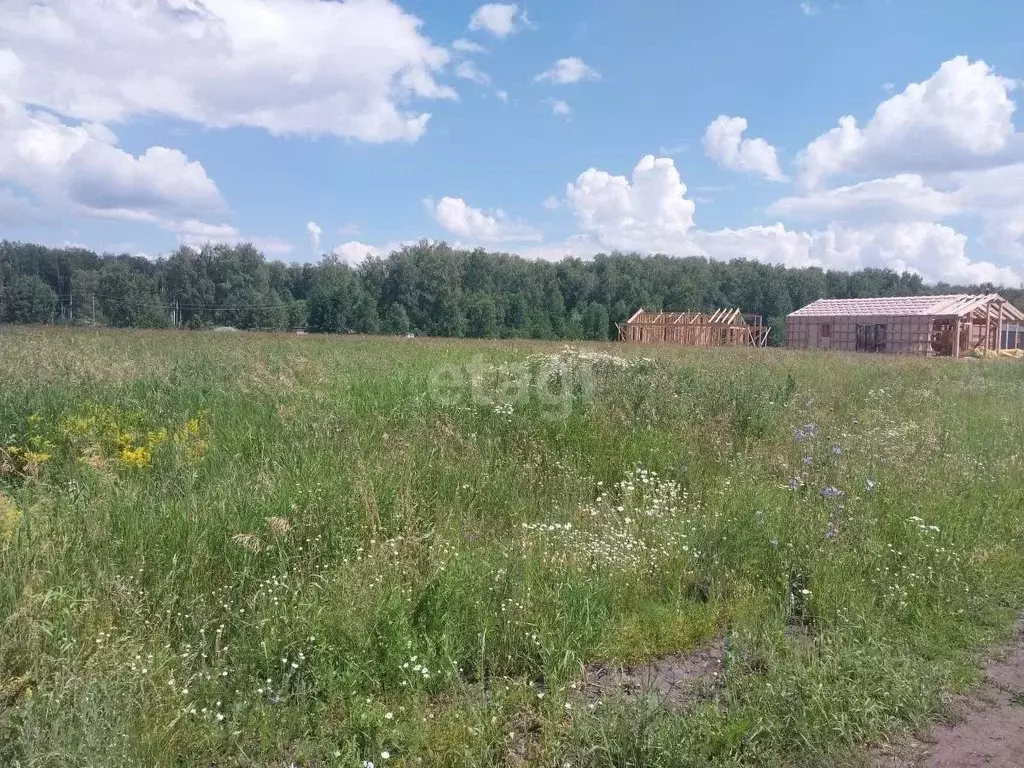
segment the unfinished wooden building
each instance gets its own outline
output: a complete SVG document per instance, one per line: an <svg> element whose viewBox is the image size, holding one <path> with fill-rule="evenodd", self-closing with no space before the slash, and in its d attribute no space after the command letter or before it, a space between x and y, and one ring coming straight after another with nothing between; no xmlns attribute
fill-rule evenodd
<svg viewBox="0 0 1024 768"><path fill-rule="evenodd" d="M767 341L769 330L763 323L760 315L744 316L738 309L718 310L712 313L686 312L651 312L641 308L624 323L617 324L620 341L631 343L659 343L698 347L745 346L764 347Z"/></svg>
<svg viewBox="0 0 1024 768"><path fill-rule="evenodd" d="M928 356L963 356L977 350L1001 350L1005 341L1004 326L1024 321L1024 313L997 294L976 295L956 294L948 295L857 299L820 299L789 315L786 320L786 347L815 348Z"/></svg>

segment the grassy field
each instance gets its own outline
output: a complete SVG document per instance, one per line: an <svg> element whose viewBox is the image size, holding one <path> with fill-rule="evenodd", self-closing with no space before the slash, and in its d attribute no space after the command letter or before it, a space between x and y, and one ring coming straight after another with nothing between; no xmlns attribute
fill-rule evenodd
<svg viewBox="0 0 1024 768"><path fill-rule="evenodd" d="M1005 636L1024 599L1024 365L1006 361L935 361L745 350L651 350L601 344L570 352L557 345L200 333L1 330L0 340L0 766L572 766L837 765L855 761L858 747L941 715L940 694L975 682L981 648ZM685 697L597 687L600 669L658 670L670 662L692 676ZM712 672L692 672L707 648L721 649L722 663Z"/></svg>

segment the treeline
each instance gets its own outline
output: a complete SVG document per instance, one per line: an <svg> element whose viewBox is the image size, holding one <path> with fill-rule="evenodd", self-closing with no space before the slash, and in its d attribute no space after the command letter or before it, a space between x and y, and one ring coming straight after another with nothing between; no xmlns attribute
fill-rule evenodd
<svg viewBox="0 0 1024 768"><path fill-rule="evenodd" d="M1024 289L979 285L926 285L917 275L884 269L867 269L851 273L813 268L786 268L740 258L729 262L632 254L600 255L591 260L531 261L509 254L454 249L445 244L423 242L351 267L328 255L318 264L289 264L268 260L251 245L182 248L168 257L154 260L129 255L99 254L80 248L53 249L37 245L0 241L0 322L98 324L119 327L182 327L196 329L221 326L249 329L401 334L480 338L615 339L615 327L638 308L706 311L729 306L762 315L772 327L771 344L784 342L784 315L816 299L907 295L938 292L999 292L1019 307L1024 307Z"/></svg>

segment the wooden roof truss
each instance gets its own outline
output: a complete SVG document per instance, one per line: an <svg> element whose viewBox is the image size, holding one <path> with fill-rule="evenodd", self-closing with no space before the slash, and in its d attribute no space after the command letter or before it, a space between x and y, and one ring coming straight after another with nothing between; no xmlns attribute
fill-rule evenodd
<svg viewBox="0 0 1024 768"><path fill-rule="evenodd" d="M631 343L663 343L690 346L712 347L717 346L746 346L763 347L767 344L768 328L764 326L760 315L744 316L740 309L718 309L711 313L693 312L649 312L641 308L624 323L617 324L620 341Z"/></svg>

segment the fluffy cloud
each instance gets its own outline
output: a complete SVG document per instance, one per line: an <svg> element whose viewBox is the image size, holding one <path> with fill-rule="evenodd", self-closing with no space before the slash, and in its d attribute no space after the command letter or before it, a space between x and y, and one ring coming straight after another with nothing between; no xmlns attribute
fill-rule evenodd
<svg viewBox="0 0 1024 768"><path fill-rule="evenodd" d="M840 118L839 125L811 142L798 156L797 165L803 185L811 189L831 176L850 171L888 175L905 171L953 171L993 162L1000 154L1020 152L1024 143L1014 131L1012 120L1015 106L1009 95L1016 83L995 73L984 61L972 61L961 55L943 63L935 74L921 83L911 83L901 92L881 103L863 129L851 115Z"/></svg>
<svg viewBox="0 0 1024 768"><path fill-rule="evenodd" d="M1012 285L1018 284L1022 278L1014 270L997 266L987 261L971 261L965 253L966 237L947 226L931 222L906 222L861 230L831 227L825 232L815 233L810 253L817 263L849 269L856 269L868 266L885 266L897 270L907 270L921 274L926 280L959 283L989 282Z"/></svg>
<svg viewBox="0 0 1024 768"><path fill-rule="evenodd" d="M160 225L175 233L180 244L196 249L206 245L214 245L218 244L235 245L242 243L250 243L258 249L271 256L285 256L293 250L292 244L279 238L269 237L248 237L241 235L234 226L227 224L213 224L194 219L175 222L165 222Z"/></svg>
<svg viewBox="0 0 1024 768"><path fill-rule="evenodd" d="M950 181L957 186L952 196L962 208L974 212L980 216L984 223L982 242L994 252L1024 263L1024 162L995 168L951 174Z"/></svg>
<svg viewBox="0 0 1024 768"><path fill-rule="evenodd" d="M904 174L826 190L812 191L802 196L782 198L768 206L767 214L781 218L817 222L841 222L869 226L873 224L915 221L939 221L954 216L979 218L983 226L980 243L993 253L1015 261L1024 261L1024 162L992 168L935 175L934 180L941 189L930 186L921 175Z"/></svg>
<svg viewBox="0 0 1024 768"><path fill-rule="evenodd" d="M537 240L541 238L539 233L527 224L511 221L503 211L498 210L490 214L470 206L462 199L446 196L436 202L429 198L424 200L424 204L439 224L451 233L470 240L488 243Z"/></svg>
<svg viewBox="0 0 1024 768"><path fill-rule="evenodd" d="M786 178L780 169L775 148L762 138L744 139L742 135L748 126L746 118L720 115L707 128L703 138L703 144L706 154L724 167L733 170L754 173L774 181L782 181Z"/></svg>
<svg viewBox="0 0 1024 768"><path fill-rule="evenodd" d="M321 249L322 237L323 230L315 221L309 221L305 226L310 237L311 247L314 253L319 253Z"/></svg>
<svg viewBox="0 0 1024 768"><path fill-rule="evenodd" d="M480 70L472 60L466 60L458 63L454 71L455 75L460 78L464 79L491 90L498 99L503 102L507 102L508 98L508 92L495 87L491 78L488 74Z"/></svg>
<svg viewBox="0 0 1024 768"><path fill-rule="evenodd" d="M341 3L316 0L265 0L255 5L249 0L137 0L127 3L98 0L8 0L0 20L0 73L15 101L36 105L71 118L102 123L123 121L135 116L164 115L217 128L244 126L263 128L275 134L327 134L373 142L416 139L425 131L429 113L407 109L412 99L453 98L454 91L437 83L434 76L448 63L448 51L431 43L420 31L421 22L390 0L362 0Z"/></svg>
<svg viewBox="0 0 1024 768"><path fill-rule="evenodd" d="M580 174L576 181L567 185L566 199L572 208L583 231L607 249L676 252L693 225L695 204L685 197L687 189L672 159L648 155L641 159L629 178L592 168Z"/></svg>
<svg viewBox="0 0 1024 768"><path fill-rule="evenodd" d="M804 196L783 198L768 206L767 213L771 216L817 221L849 220L896 221L941 219L959 212L962 207L956 195L930 188L919 174L904 174L888 178L872 180L828 190L814 191Z"/></svg>
<svg viewBox="0 0 1024 768"><path fill-rule="evenodd" d="M490 86L492 81L488 75L477 68L473 61L463 61L458 64L455 69L455 75L460 78L470 81L483 86Z"/></svg>
<svg viewBox="0 0 1024 768"><path fill-rule="evenodd" d="M486 31L498 38L504 38L518 31L530 23L524 11L520 11L519 7L515 4L490 3L481 6L475 10L470 19L469 29L475 31Z"/></svg>
<svg viewBox="0 0 1024 768"><path fill-rule="evenodd" d="M0 176L21 185L49 204L73 208L87 214L111 218L157 221L164 218L221 209L223 205L219 191L200 163L190 160L180 151L159 146L151 147L137 157L117 147L115 136L101 124L89 123L68 126L46 112L31 112L11 100L0 97Z"/></svg>
<svg viewBox="0 0 1024 768"><path fill-rule="evenodd" d="M570 105L564 101L560 100L550 99L545 102L551 107L553 114L560 117L569 118L572 114L572 109Z"/></svg>
<svg viewBox="0 0 1024 768"><path fill-rule="evenodd" d="M930 222L902 222L859 228L830 224L824 229L807 232L792 231L780 224L694 233L692 240L700 253L711 258L726 259L740 256L797 267L814 266L847 270L855 270L867 267L887 267L899 271L908 270L920 274L927 280L966 283L989 281L1014 285L1020 277L1011 270L998 267L988 262L971 262L965 254L966 237L947 226Z"/></svg>
<svg viewBox="0 0 1024 768"><path fill-rule="evenodd" d="M476 53L482 53L486 51L485 47L471 40L461 38L454 41L451 45L452 49L458 52L471 54Z"/></svg>
<svg viewBox="0 0 1024 768"><path fill-rule="evenodd" d="M349 241L336 247L332 252L336 256L343 262L349 264L357 264L361 262L369 256L380 256L390 251L384 249L362 243L358 241Z"/></svg>
<svg viewBox="0 0 1024 768"><path fill-rule="evenodd" d="M10 189L0 188L0 223L9 226L17 226L39 218L40 214L30 201L22 197L15 195Z"/></svg>
<svg viewBox="0 0 1024 768"><path fill-rule="evenodd" d="M379 246L370 245L352 240L341 244L332 250L332 254L342 262L354 266L359 264L369 257L381 257L407 246L415 245L419 241L391 241ZM427 239L421 242L432 242Z"/></svg>
<svg viewBox="0 0 1024 768"><path fill-rule="evenodd" d="M545 246L549 252L565 251L582 255L613 249L675 255L700 255L722 260L744 257L791 266L820 266L826 268L857 269L869 266L911 270L931 281L1019 283L1019 272L984 261L971 261L965 253L966 237L950 227L930 221L871 221L855 227L831 222L825 228L808 231L791 231L782 224L710 231L694 228L695 204L686 197L686 187L671 159L645 156L628 179L591 168L568 186L566 196L584 236L562 246ZM881 194L869 187L840 193L850 199L872 201ZM921 198L928 201L930 192L913 179L900 179L892 185L918 190ZM922 211L929 205L940 211L952 210L949 197L917 204ZM826 198L814 203L824 215L843 209ZM811 207L806 198L794 198L801 205ZM978 179L978 190L986 185Z"/></svg>
<svg viewBox="0 0 1024 768"><path fill-rule="evenodd" d="M535 82L549 81L556 84L574 84L585 80L594 81L600 80L600 74L578 57L561 58L550 67L533 78Z"/></svg>

